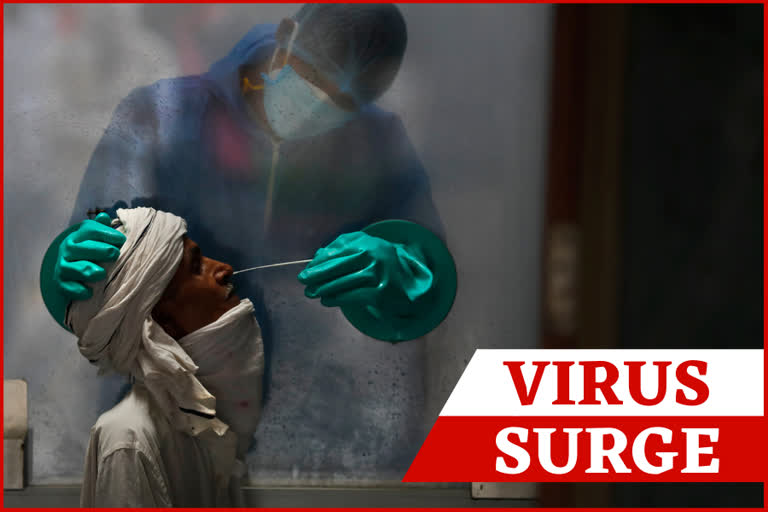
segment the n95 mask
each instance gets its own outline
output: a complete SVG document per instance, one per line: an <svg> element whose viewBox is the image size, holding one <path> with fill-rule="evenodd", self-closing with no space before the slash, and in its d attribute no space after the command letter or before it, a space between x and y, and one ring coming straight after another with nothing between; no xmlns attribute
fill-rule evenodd
<svg viewBox="0 0 768 512"><path fill-rule="evenodd" d="M291 140L311 137L340 127L356 116L355 112L346 111L335 105L325 92L300 77L291 66L286 64L283 68L272 74L274 79L264 73L264 105L266 117L273 131L282 139Z"/></svg>
<svg viewBox="0 0 768 512"><path fill-rule="evenodd" d="M274 71L274 62L279 48L276 48L271 61L268 75L261 73L264 80L264 106L267 119L274 133L282 139L293 140L315 136L342 126L358 114L346 111L335 105L325 92L303 79L287 62L287 58L291 54L294 42L299 31L299 23L294 23L293 30L288 42L285 65L280 69Z"/></svg>

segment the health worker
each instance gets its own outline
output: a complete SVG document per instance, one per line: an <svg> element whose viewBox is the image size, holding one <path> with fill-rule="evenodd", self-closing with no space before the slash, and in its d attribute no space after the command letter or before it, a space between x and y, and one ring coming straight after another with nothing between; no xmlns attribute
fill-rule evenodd
<svg viewBox="0 0 768 512"><path fill-rule="evenodd" d="M325 466L342 470L351 453L375 452L371 464L406 469L423 439L425 424L417 413L423 400L424 345L418 342L397 345L373 342L347 320L376 338L393 341L413 338L433 328L447 313L440 286L455 279L455 270L420 241L443 236L442 224L432 200L429 180L398 117L373 104L395 80L407 45L406 23L394 5L308 4L278 25L261 24L253 27L226 56L201 75L167 79L134 90L119 104L89 163L77 197L71 223L80 222L90 210L103 209L112 217L118 207L147 206L175 213L189 222L191 236L217 260L230 262L235 269L315 257L300 273L290 267L245 273L235 283L240 295L252 299L264 341L268 397L280 405L264 410L261 458L274 461L302 441L306 466L314 465L321 450ZM55 289L44 291L46 306L61 324L70 302L89 298L89 283L105 278L100 266L115 254L104 240L78 228L60 246ZM380 229L367 227L391 218L409 221ZM277 425L299 425L287 437ZM377 452L367 444L373 438L385 448ZM322 446L306 441L317 436L322 427Z"/></svg>

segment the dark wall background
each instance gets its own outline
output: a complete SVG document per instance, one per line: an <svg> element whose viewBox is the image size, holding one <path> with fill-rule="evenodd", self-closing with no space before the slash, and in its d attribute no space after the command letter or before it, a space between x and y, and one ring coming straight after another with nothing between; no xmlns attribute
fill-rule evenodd
<svg viewBox="0 0 768 512"><path fill-rule="evenodd" d="M631 8L627 84L622 266L621 344L628 348L762 348L762 109L762 6L712 6L636 6Z"/></svg>
<svg viewBox="0 0 768 512"><path fill-rule="evenodd" d="M762 324L763 56L763 7L759 5L704 6L633 6L630 10L625 112L626 116L622 194L620 344L624 348L763 348ZM646 507L655 506L763 506L762 484L669 484L639 485L617 485L616 498L620 506Z"/></svg>

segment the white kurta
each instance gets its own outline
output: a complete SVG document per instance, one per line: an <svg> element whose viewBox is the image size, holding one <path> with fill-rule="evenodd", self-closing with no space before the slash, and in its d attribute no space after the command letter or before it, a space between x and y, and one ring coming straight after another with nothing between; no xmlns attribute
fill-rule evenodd
<svg viewBox="0 0 768 512"><path fill-rule="evenodd" d="M223 487L217 489L212 450L216 445L173 429L146 389L138 382L120 403L100 417L92 429L86 457L84 479L81 496L81 507L208 507L241 505L239 479L227 477Z"/></svg>

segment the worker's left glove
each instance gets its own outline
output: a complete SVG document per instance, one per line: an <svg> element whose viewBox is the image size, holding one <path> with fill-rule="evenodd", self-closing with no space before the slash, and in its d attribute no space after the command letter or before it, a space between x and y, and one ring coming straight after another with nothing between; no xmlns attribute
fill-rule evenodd
<svg viewBox="0 0 768 512"><path fill-rule="evenodd" d="M418 315L434 283L433 273L424 262L424 257L418 248L390 242L361 232L352 232L340 236L329 245L317 251L314 258L298 276L299 281L306 286L305 295L310 298L320 298L322 304L329 307L338 306L361 306L385 315L408 316Z"/></svg>
<svg viewBox="0 0 768 512"><path fill-rule="evenodd" d="M95 220L85 220L69 228L57 236L46 251L41 268L40 285L43 300L49 312L58 323L67 330L65 319L67 308L72 300L85 300L91 297L93 292L85 283L101 281L106 278L106 271L100 264L116 261L120 254L120 250L126 239L125 235L111 227L111 218L105 213L100 213Z"/></svg>

